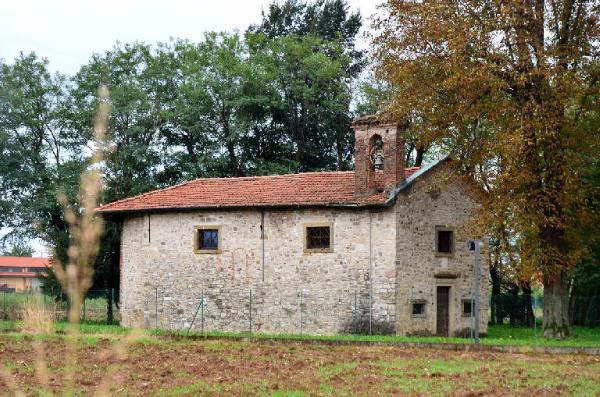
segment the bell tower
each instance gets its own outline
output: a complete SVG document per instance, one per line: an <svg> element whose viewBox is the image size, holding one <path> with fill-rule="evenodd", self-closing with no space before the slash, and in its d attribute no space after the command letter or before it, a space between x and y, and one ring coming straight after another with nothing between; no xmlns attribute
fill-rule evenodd
<svg viewBox="0 0 600 397"><path fill-rule="evenodd" d="M405 123L392 122L380 119L376 114L355 118L351 126L355 134L355 195L360 196L367 196L380 191L389 192L404 180L404 131L406 127Z"/></svg>

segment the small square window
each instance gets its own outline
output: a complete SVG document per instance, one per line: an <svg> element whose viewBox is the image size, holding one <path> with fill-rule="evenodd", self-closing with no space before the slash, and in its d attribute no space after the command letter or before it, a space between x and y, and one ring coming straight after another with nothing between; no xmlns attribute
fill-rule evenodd
<svg viewBox="0 0 600 397"><path fill-rule="evenodd" d="M332 246L331 225L316 225L314 226L305 226L305 251L310 252L331 252Z"/></svg>
<svg viewBox="0 0 600 397"><path fill-rule="evenodd" d="M411 313L412 317L425 317L425 302L413 302L412 305L412 311Z"/></svg>
<svg viewBox="0 0 600 397"><path fill-rule="evenodd" d="M216 253L220 252L220 227L216 226L208 226L204 227L195 227L194 244L194 248L197 253Z"/></svg>
<svg viewBox="0 0 600 397"><path fill-rule="evenodd" d="M437 228L436 231L436 250L438 254L447 255L454 253L454 238L452 230Z"/></svg>
<svg viewBox="0 0 600 397"><path fill-rule="evenodd" d="M199 231L199 249L210 250L218 250L218 229L205 229Z"/></svg>
<svg viewBox="0 0 600 397"><path fill-rule="evenodd" d="M462 301L463 306L462 311L463 316L470 317L472 316L473 312L473 301L470 299L466 299Z"/></svg>

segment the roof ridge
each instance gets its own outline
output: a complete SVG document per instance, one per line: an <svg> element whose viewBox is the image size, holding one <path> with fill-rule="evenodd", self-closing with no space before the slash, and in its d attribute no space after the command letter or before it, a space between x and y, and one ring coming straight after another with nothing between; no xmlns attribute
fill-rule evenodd
<svg viewBox="0 0 600 397"><path fill-rule="evenodd" d="M354 170L348 170L344 171L338 170L333 170L329 171L312 171L292 173L283 174L263 175L246 176L230 177L207 177L197 178L188 182L199 180L232 180L251 179L270 178L274 178L296 176L308 175L321 174L333 174L354 173Z"/></svg>

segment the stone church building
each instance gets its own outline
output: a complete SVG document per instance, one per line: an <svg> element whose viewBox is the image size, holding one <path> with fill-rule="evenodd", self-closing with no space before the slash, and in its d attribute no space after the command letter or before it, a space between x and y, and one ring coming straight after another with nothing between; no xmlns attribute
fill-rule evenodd
<svg viewBox="0 0 600 397"><path fill-rule="evenodd" d="M198 179L103 205L97 211L106 218L122 222L120 301L122 324L134 327L155 327L181 330L280 333L334 334L369 331L405 335L463 335L474 325L472 300L474 296L474 255L467 247L467 240L480 238L472 224L478 208L478 192L473 183L459 176L449 158L418 168L404 168L403 125L380 122L374 115L355 119L352 126L356 136L355 171L315 172L273 176ZM481 264L481 286L480 329L483 334L487 329L488 264L483 254Z"/></svg>

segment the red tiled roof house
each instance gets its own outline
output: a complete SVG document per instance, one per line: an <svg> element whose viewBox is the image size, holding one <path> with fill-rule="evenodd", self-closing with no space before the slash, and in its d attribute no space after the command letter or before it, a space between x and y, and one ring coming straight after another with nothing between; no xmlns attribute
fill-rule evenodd
<svg viewBox="0 0 600 397"><path fill-rule="evenodd" d="M41 282L40 275L46 273L50 265L48 258L17 257L11 256L0 256L0 291L7 291L20 292L28 290L34 290L41 287Z"/></svg>
<svg viewBox="0 0 600 397"><path fill-rule="evenodd" d="M474 294L473 258L467 247L467 240L479 237L470 222L479 206L471 192L470 185L457 175L450 160L444 159L420 168L404 168L403 125L379 122L373 115L355 120L353 127L356 137L355 170L343 172L314 172L275 176L199 179L103 205L96 210L105 217L122 223L121 252L121 317L124 325L181 329L198 329L228 331L248 331L251 323L254 332L331 334L369 331L403 334L425 333L447 335L463 332L472 325L470 302ZM481 292L487 291L487 263L482 261ZM481 330L485 332L487 322L482 314ZM484 299L480 309L483 314L488 310Z"/></svg>

